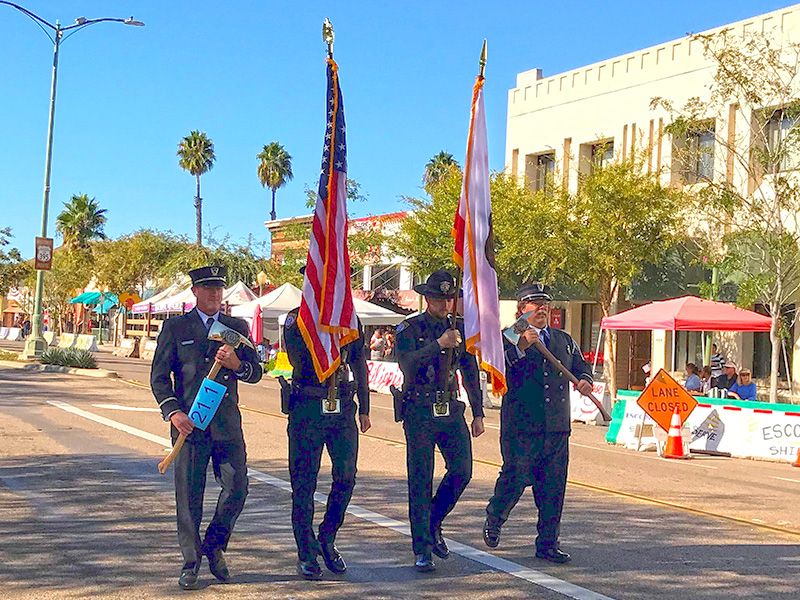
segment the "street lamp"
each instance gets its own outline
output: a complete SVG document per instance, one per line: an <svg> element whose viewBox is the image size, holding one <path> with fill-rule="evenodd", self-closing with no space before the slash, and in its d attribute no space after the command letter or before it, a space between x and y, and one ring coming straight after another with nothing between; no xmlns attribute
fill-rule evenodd
<svg viewBox="0 0 800 600"><path fill-rule="evenodd" d="M116 22L133 26L144 26L144 23L131 17L125 19L119 18L108 18L88 19L82 16L77 18L74 24L64 27L57 21L53 25L27 9L12 2L0 0L0 4L9 6L21 12L36 22L48 37L54 45L54 49L50 101L42 208L41 238L47 237L47 229L53 135L58 59L60 43L78 31L91 25L103 22ZM26 341L24 353L25 358L40 357L47 345L42 335L42 320L43 270L37 270L31 333ZM55 35L51 35L45 27L50 29ZM67 31L72 31L66 36L62 35Z"/></svg>

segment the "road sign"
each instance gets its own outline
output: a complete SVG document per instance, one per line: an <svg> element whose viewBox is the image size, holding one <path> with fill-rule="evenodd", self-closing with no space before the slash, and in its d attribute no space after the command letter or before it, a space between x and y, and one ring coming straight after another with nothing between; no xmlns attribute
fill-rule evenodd
<svg viewBox="0 0 800 600"><path fill-rule="evenodd" d="M668 432L674 411L677 405L682 424L688 417L698 404L697 400L692 396L673 378L662 368L653 378L637 400L637 404L666 432Z"/></svg>
<svg viewBox="0 0 800 600"><path fill-rule="evenodd" d="M51 270L52 265L53 245L53 238L37 237L35 239L35 270Z"/></svg>

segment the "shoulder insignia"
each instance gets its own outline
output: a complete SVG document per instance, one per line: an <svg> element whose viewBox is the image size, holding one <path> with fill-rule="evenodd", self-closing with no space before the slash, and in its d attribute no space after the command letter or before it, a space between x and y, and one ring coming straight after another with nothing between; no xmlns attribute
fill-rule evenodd
<svg viewBox="0 0 800 600"><path fill-rule="evenodd" d="M285 323L285 327L289 327L293 326L296 320L296 314L289 313L287 316Z"/></svg>
<svg viewBox="0 0 800 600"><path fill-rule="evenodd" d="M396 326L395 333L399 333L406 329L409 325L408 321L406 320L405 320L401 322Z"/></svg>

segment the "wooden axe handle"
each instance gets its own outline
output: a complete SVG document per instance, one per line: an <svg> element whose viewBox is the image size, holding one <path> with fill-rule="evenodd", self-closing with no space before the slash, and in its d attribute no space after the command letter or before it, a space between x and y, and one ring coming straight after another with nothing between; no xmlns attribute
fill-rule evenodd
<svg viewBox="0 0 800 600"><path fill-rule="evenodd" d="M185 433L180 433L178 438L171 451L158 465L158 470L160 474L164 475L171 463L172 463L179 453L187 437Z"/></svg>
<svg viewBox="0 0 800 600"><path fill-rule="evenodd" d="M562 364L560 360L553 355L540 339L533 344L548 361L554 366L566 377L574 384L577 385L578 381L577 377L573 374ZM598 409L600 413L605 421L612 421L611 417L604 408L601 403L591 392L588 396Z"/></svg>
<svg viewBox="0 0 800 600"><path fill-rule="evenodd" d="M171 451L158 465L158 471L163 475L179 453L186 440L187 435L180 433L178 438ZM222 364L215 359L214 363L207 376L208 378L213 380L222 368Z"/></svg>

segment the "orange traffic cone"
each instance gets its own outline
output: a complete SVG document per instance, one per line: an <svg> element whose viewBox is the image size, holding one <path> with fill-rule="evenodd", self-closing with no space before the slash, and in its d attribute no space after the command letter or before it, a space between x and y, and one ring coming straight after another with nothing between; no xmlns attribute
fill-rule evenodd
<svg viewBox="0 0 800 600"><path fill-rule="evenodd" d="M681 417L677 406L676 406L672 417L668 436L663 455L664 458L677 459L686 459L690 457L684 451L681 430L682 425L681 421Z"/></svg>
<svg viewBox="0 0 800 600"><path fill-rule="evenodd" d="M798 448L798 450L795 462L791 465L795 467L800 467L800 448Z"/></svg>

